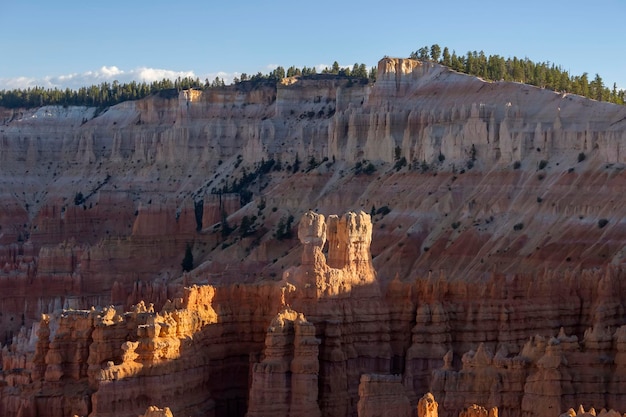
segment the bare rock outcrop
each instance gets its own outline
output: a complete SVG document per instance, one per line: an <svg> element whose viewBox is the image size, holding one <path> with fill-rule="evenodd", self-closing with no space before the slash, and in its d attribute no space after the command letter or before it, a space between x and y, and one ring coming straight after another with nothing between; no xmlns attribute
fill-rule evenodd
<svg viewBox="0 0 626 417"><path fill-rule="evenodd" d="M90 365L89 383L96 390L92 397L93 414L100 416L129 415L158 402L185 413L191 410L203 410L208 414L214 413L215 404L210 395L207 384L208 374L208 358L204 357L197 343L190 343L190 338L197 334L205 327L217 321L217 315L212 306L215 289L209 286L188 288L185 298L166 305L160 314L140 303L133 311L120 316L107 310L100 316L99 324L102 329L108 327L114 332L118 326L135 333L126 334L130 341L114 344L112 353L107 347L115 343L107 337L94 340L88 361ZM151 395L141 394L146 388Z"/></svg>
<svg viewBox="0 0 626 417"><path fill-rule="evenodd" d="M138 417L174 417L174 416L171 411L167 406L162 409L155 406L150 406L146 411L145 413Z"/></svg>
<svg viewBox="0 0 626 417"><path fill-rule="evenodd" d="M598 412L592 407L585 411L585 409L581 404L576 411L571 408L565 412L560 415L560 417L567 417L565 416L572 417L582 416L607 417L620 417L624 415L612 409L608 410L603 408Z"/></svg>
<svg viewBox="0 0 626 417"><path fill-rule="evenodd" d="M439 405L435 399L432 393L428 392L421 397L418 403L417 408L417 413L418 417L438 417L438 411Z"/></svg>
<svg viewBox="0 0 626 417"><path fill-rule="evenodd" d="M340 218L335 215L331 215L326 223L325 216L310 212L306 212L298 225L298 236L303 245L302 266L286 272L283 279L292 284L302 288L308 295L319 298L350 293L366 287L378 288L369 250L371 239L372 227L370 216L364 212L356 213L348 213ZM321 252L328 238L328 258Z"/></svg>
<svg viewBox="0 0 626 417"><path fill-rule="evenodd" d="M465 410L464 410L459 413L459 417L498 417L498 410L495 406L489 409L485 409L487 408L474 404L470 406Z"/></svg>
<svg viewBox="0 0 626 417"><path fill-rule="evenodd" d="M12 344L12 351L6 350L3 355L3 368L14 374L17 369L22 368L27 371L18 384L25 388L32 384L41 385L45 392L53 392L62 380L80 389L75 392L67 391L46 414L51 416L78 415L110 416L139 415L152 403L163 402L185 413L192 409L209 411L216 407L210 396L206 396L208 372L203 370L209 362L188 339L216 320L217 316L211 305L214 293L214 287L189 287L184 298L171 303L160 314L140 302L133 311L122 314L112 307L87 311L64 311L60 316L42 316L34 343ZM10 404L29 403L25 389L7 397ZM19 410L6 408L7 416Z"/></svg>
<svg viewBox="0 0 626 417"><path fill-rule="evenodd" d="M399 375L389 375L363 374L361 378L359 386L359 399L357 407L359 417L369 417L378 416L385 417L389 416L410 417L414 414L410 402ZM427 416L437 417L436 413Z"/></svg>
<svg viewBox="0 0 626 417"><path fill-rule="evenodd" d="M491 408L497 407L501 415L546 415L554 410L558 412L577 399L584 399L590 403L600 404L603 408L613 408L621 403L608 394L612 379L622 375L620 371L610 366L612 358L620 355L621 349L616 351L612 340L618 340L622 332L621 328L613 333L588 329L585 340L581 341L575 336L568 336L562 328L558 335L547 338L536 336L530 339L517 354L512 354L501 348L494 356L482 343L478 348L463 355L461 371L455 371L450 355L446 355L444 368L432 373L431 386L445 408L446 415L455 415L450 411L469 407L468 402L477 399ZM586 346L592 351L597 348L598 339L604 340L602 349L589 356Z"/></svg>
<svg viewBox="0 0 626 417"><path fill-rule="evenodd" d="M293 286L294 290L286 295L286 302L299 311L303 311L307 318L315 324L322 342L321 349L320 375L323 399L321 406L323 415L337 415L354 412L358 394L358 387L361 375L365 373L389 373L391 355L389 343L389 311L383 300L369 252L372 228L370 217L367 213L348 213L341 217L330 216L327 224L324 216L309 211L303 216L298 229L303 248L301 266L285 271L283 281ZM323 252L325 234L328 238L328 259Z"/></svg>
<svg viewBox="0 0 626 417"><path fill-rule="evenodd" d="M253 366L248 410L246 416L251 417L274 415L279 416L303 416L320 417L321 413L318 404L318 384L319 366L318 351L319 339L315 339L315 329L314 325L306 321L303 315L287 308L274 318L268 330L265 347L262 360Z"/></svg>

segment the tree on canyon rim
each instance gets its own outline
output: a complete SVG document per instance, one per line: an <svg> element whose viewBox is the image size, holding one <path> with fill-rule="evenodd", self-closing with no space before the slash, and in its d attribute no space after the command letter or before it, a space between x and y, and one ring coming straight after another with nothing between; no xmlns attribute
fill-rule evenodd
<svg viewBox="0 0 626 417"><path fill-rule="evenodd" d="M434 62L438 62L441 55L441 49L439 45L437 44L435 44L431 46L430 50L430 54L431 58Z"/></svg>

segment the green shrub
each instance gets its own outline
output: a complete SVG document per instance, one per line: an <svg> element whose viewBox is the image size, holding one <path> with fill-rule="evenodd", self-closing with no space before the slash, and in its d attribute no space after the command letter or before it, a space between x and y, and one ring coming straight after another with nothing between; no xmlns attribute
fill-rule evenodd
<svg viewBox="0 0 626 417"><path fill-rule="evenodd" d="M229 224L227 220L227 214L225 210L222 210L221 217L221 234L224 239L228 237L234 229Z"/></svg>
<svg viewBox="0 0 626 417"><path fill-rule="evenodd" d="M189 243L186 245L185 254L181 264L183 272L188 272L192 270L193 268L193 256L190 244Z"/></svg>
<svg viewBox="0 0 626 417"><path fill-rule="evenodd" d="M399 160L397 160L394 166L395 170L398 171L403 167L407 165L407 161L405 157L401 157Z"/></svg>
<svg viewBox="0 0 626 417"><path fill-rule="evenodd" d="M367 166L364 168L363 172L368 175L369 175L373 174L376 170L376 167L372 164L374 163L369 162Z"/></svg>
<svg viewBox="0 0 626 417"><path fill-rule="evenodd" d="M241 220L241 223L239 227L239 234L243 237L249 236L255 232L254 225L254 220L246 215L244 215Z"/></svg>
<svg viewBox="0 0 626 417"><path fill-rule="evenodd" d="M274 237L279 240L288 239L292 238L293 235L292 230L292 224L294 220L293 215L289 215L286 220L284 217L280 219L275 233L274 232Z"/></svg>
<svg viewBox="0 0 626 417"><path fill-rule="evenodd" d="M361 161L357 161L353 169L356 176L362 173L369 175L373 174L376 170L376 166L372 163L367 161L368 160L365 160Z"/></svg>
<svg viewBox="0 0 626 417"><path fill-rule="evenodd" d="M394 160L397 161L401 158L401 155L402 151L400 147L401 146L396 146L394 150Z"/></svg>
<svg viewBox="0 0 626 417"><path fill-rule="evenodd" d="M84 197L82 193L83 192L77 192L75 195L74 199L74 203L75 205L79 205L83 203L84 201Z"/></svg>
<svg viewBox="0 0 626 417"><path fill-rule="evenodd" d="M316 168L319 165L315 157L316 156L311 156L308 163L307 172L312 170Z"/></svg>

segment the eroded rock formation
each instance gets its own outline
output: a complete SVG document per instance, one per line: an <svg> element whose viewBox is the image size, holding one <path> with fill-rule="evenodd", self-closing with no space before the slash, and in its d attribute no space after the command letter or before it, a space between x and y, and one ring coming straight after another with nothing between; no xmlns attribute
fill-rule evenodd
<svg viewBox="0 0 626 417"><path fill-rule="evenodd" d="M439 406L432 393L428 392L421 397L418 403L417 409L417 413L418 417L438 417L438 408Z"/></svg>
<svg viewBox="0 0 626 417"><path fill-rule="evenodd" d="M410 402L404 387L401 382L400 376L391 375L364 374L361 377L359 388L358 417L389 416L409 417L414 415ZM428 417L437 417L436 411L435 414L429 414Z"/></svg>
<svg viewBox="0 0 626 417"><path fill-rule="evenodd" d="M480 406L476 404L473 404L459 414L459 417L498 417L498 408L494 407L487 410L485 407Z"/></svg>
<svg viewBox="0 0 626 417"><path fill-rule="evenodd" d="M59 315L44 315L34 330L36 338L24 334L3 352L3 369L10 370L5 382L21 389L7 392L7 404L26 404L36 408L37 400L26 395L30 386L53 387L68 379L91 396L76 398L68 394L49 415L84 414L87 410L92 416L137 415L153 404L170 407L174 413L239 414L247 401L247 416L261 416L270 414L290 416L351 414L356 412L360 375L365 372L381 372L389 369L388 320L369 254L371 228L370 215L349 213L341 217L331 216L331 236L338 249L329 251L339 269L328 266L321 250L324 243L326 224L323 216L308 212L301 221L299 227L303 247L302 266L286 271L284 281L232 287L195 286L186 289L183 298L167 301L160 312L140 301L131 311L122 314L112 306L97 311L65 310ZM227 368L237 351L249 358L260 354L259 363L252 363L250 388L247 381L248 370L230 376L233 384L248 395L229 401L230 390L213 388L228 382L218 378ZM239 306L241 292L253 298ZM15 409L8 405L6 413L28 413ZM263 350L259 336L264 333L268 327ZM312 255L318 255L318 262L311 264ZM305 313L298 313L287 305L296 307ZM397 387L404 390L397 377ZM254 312L244 309L255 306Z"/></svg>
<svg viewBox="0 0 626 417"><path fill-rule="evenodd" d="M174 417L171 411L168 407L166 407L162 409L159 408L154 406L150 406L146 411L146 413L141 415L140 417Z"/></svg>
<svg viewBox="0 0 626 417"><path fill-rule="evenodd" d="M267 409L293 416L303 409L324 416L357 415L362 375L399 375L413 412L424 392L433 391L443 417L455 416L473 404L498 408L500 416L555 416L577 403L626 410L624 303L626 299L623 234L626 108L514 83L486 82L431 63L386 58L380 62L377 83L368 85L329 75L287 80L282 84L245 84L202 91L161 94L105 109L49 107L0 111L0 336L2 364L0 375L0 414L9 416L140 415L150 407L169 407L175 415L262 415ZM290 395L284 403L263 403L263 394L277 383ZM181 274L181 262L188 246L193 254L193 271ZM377 384L368 382L365 397L374 398ZM284 325L270 326L282 313ZM327 214L358 209L341 217Z"/></svg>
<svg viewBox="0 0 626 417"><path fill-rule="evenodd" d="M570 416L568 417L583 416L587 416L608 417L619 417L624 415L612 409L608 410L603 408L598 412L592 407L588 410L586 412L584 408L581 404L576 412L571 408L561 415L561 417Z"/></svg>
<svg viewBox="0 0 626 417"><path fill-rule="evenodd" d="M318 378L319 370L318 347L321 341L315 337L315 326L307 321L304 316L290 309L286 309L279 313L272 321L268 330L265 347L262 360L253 366L248 410L246 416L251 417L272 415L279 416L306 416L317 417L321 415L318 403Z"/></svg>

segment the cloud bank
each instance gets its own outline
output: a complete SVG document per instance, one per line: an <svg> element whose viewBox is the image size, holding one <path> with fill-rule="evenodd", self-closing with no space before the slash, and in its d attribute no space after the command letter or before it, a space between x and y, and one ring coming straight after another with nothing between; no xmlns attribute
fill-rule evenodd
<svg viewBox="0 0 626 417"><path fill-rule="evenodd" d="M122 84L133 81L150 83L164 79L174 80L180 77L198 78L202 81L207 80L211 82L217 78L223 79L226 84L231 84L234 79L241 77L241 72L234 72L230 73L222 71L201 74L197 74L193 71L181 71L165 69L142 67L129 70L125 70L115 66L102 66L100 69L81 73L75 73L60 75L49 75L38 78L30 77L0 78L0 90L24 89L36 87L64 89L68 88L75 90L81 87L87 87L93 85L98 85L104 82L112 82L116 80ZM269 64L264 69L267 74L277 68L278 64ZM331 65L319 64L314 66L318 73ZM249 76L257 72L248 72Z"/></svg>
<svg viewBox="0 0 626 417"><path fill-rule="evenodd" d="M211 81L218 77L224 80L227 84L232 82L233 78L240 75L239 73L232 73L220 72L197 75L192 71L180 71L164 69L141 67L129 70L123 70L116 66L104 66L97 70L79 73L51 76L45 76L41 78L18 77L12 78L0 78L0 90L23 89L35 87L53 88L66 89L64 88L77 89L85 86L98 85L104 82L112 82L116 80L121 83L125 83L134 81L150 83L154 81L165 79L169 79L174 80L179 77L184 78L184 77L199 78L203 80L207 79Z"/></svg>

